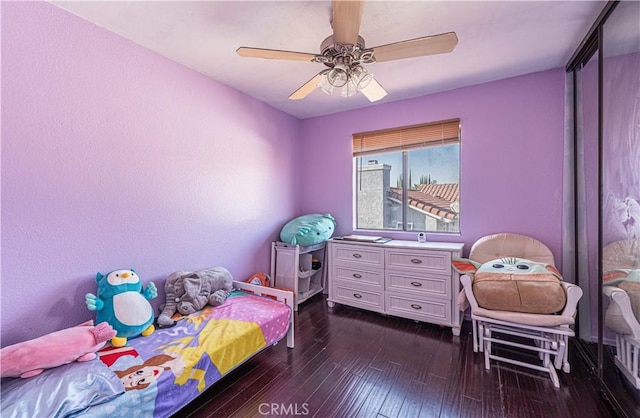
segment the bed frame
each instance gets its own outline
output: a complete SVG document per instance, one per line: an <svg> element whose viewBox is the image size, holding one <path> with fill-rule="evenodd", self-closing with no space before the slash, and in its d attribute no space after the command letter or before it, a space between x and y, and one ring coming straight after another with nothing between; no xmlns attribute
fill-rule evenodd
<svg viewBox="0 0 640 418"><path fill-rule="evenodd" d="M245 282L234 281L233 284L234 288L249 292L258 296L266 296L271 297L278 301L286 304L291 310L289 322L289 329L287 333L287 348L294 348L294 297L292 292L264 286L250 284Z"/></svg>
<svg viewBox="0 0 640 418"><path fill-rule="evenodd" d="M148 415L150 411L155 416L161 416L166 412L175 416L181 416L180 411L199 396L204 394L207 388L218 382L234 370L261 352L276 345L286 337L281 333L278 340L268 339L267 344L257 351L253 352L250 356L239 362L234 364L225 364L223 359L229 359L219 353L217 359L223 363L219 364L224 368L219 370L221 375L219 379L211 382L205 382L205 378L203 374L200 383L207 386L198 387L198 393L192 393L197 396L180 397L172 392L176 384L181 387L186 387L187 383L192 384L192 376L199 376L193 372L189 375L183 374L171 379L172 385L166 385L163 387L157 386L155 390L159 393L166 394L165 398L171 398L175 400L177 408L171 411L167 411L166 403L162 401L156 402L155 395L149 403L148 398L142 398L147 395L143 388L140 392L142 397L136 398L138 390L130 390L126 392L127 398L121 397L115 400L116 404L111 406L119 408L119 412L123 415L139 413ZM234 281L233 286L234 290L239 290L253 296L257 296L270 298L274 304L277 302L287 305L289 308L288 320L281 316L281 320L287 321L280 324L282 331L286 328L287 347L290 349L294 348L294 299L293 292L285 290L242 282ZM108 418L110 415L107 409L98 405L96 409L92 408L87 411L89 416L103 417ZM176 341L183 339L193 338L194 335L198 335L205 330L204 326L204 322L199 323L197 319L191 323L198 323L198 334L192 334L190 330L184 331L184 337L180 337ZM217 335L214 330L209 328L208 338L215 336L214 338L223 337L223 334ZM150 360L148 356L151 352L145 349L146 353L139 350L141 356L146 355L145 361ZM172 347L167 347L168 343L164 343L166 347L162 350L165 354L171 351ZM182 324L175 330L177 332L189 325ZM153 404L153 410L149 411L146 405ZM185 379L178 383L177 379L182 379L186 375ZM190 344L188 348L199 347ZM207 373L213 372L213 369L208 369ZM204 354L203 352L202 356L210 355L212 353ZM164 379L163 383L167 383L168 379ZM225 366L232 366L225 370ZM138 342L143 342L146 340L142 339ZM233 319L238 320L239 316ZM181 395L188 392L181 392ZM237 336L241 334L231 334ZM214 368L219 366L217 363ZM195 366L192 370L196 370ZM172 327L166 330L173 329ZM246 330L249 328L242 328ZM172 373L168 371L165 373Z"/></svg>

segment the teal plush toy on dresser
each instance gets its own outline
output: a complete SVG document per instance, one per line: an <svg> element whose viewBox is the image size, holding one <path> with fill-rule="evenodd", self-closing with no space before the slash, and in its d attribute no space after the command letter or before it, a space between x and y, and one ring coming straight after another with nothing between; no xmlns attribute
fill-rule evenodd
<svg viewBox="0 0 640 418"><path fill-rule="evenodd" d="M288 222L281 231L280 236L281 241L292 245L307 246L318 244L327 240L331 237L335 230L336 223L334 218L329 214L311 214L298 217Z"/></svg>
<svg viewBox="0 0 640 418"><path fill-rule="evenodd" d="M85 301L89 310L96 311L96 319L97 323L105 321L113 327L117 333L111 340L112 345L116 347L125 346L127 339L140 335L147 336L153 333L155 329L153 325L154 317L153 308L149 301L157 296L157 290L153 282L149 283L147 287L143 288L140 278L133 269L127 270L116 270L104 275L97 273L96 280L98 287L97 296L90 293L86 294Z"/></svg>

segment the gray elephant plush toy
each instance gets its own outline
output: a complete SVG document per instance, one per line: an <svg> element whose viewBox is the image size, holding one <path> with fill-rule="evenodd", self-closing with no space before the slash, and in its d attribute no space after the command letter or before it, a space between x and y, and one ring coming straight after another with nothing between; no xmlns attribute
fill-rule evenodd
<svg viewBox="0 0 640 418"><path fill-rule="evenodd" d="M224 267L215 267L192 272L186 271L173 272L167 279L165 285L166 303L160 307L162 311L157 320L159 326L164 327L173 325L172 315L177 311L184 315L194 313L207 305L218 306L224 302L233 287L233 278L230 272Z"/></svg>

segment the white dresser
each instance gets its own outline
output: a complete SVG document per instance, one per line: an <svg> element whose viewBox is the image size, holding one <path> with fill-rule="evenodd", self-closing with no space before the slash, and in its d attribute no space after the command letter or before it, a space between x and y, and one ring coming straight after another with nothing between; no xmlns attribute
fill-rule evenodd
<svg viewBox="0 0 640 418"><path fill-rule="evenodd" d="M411 241L393 240L383 244L360 242L334 239L328 241L328 303L331 308L337 303L356 307L382 313L452 327L453 335L459 335L462 318L456 303L460 288L459 275L451 266L451 258L462 257L463 244L430 242L420 243Z"/></svg>

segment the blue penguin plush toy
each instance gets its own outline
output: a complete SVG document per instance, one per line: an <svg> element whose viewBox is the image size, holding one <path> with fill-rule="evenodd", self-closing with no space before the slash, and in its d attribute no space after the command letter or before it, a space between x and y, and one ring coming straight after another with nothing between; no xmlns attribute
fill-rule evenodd
<svg viewBox="0 0 640 418"><path fill-rule="evenodd" d="M106 321L118 332L111 340L112 345L116 347L125 346L127 339L140 335L147 336L153 333L155 329L153 325L154 317L153 308L149 301L157 296L157 289L152 281L144 289L139 277L133 269L127 270L116 270L104 275L97 273L96 280L98 287L97 296L90 293L86 294L85 301L89 310L96 311L96 323Z"/></svg>

